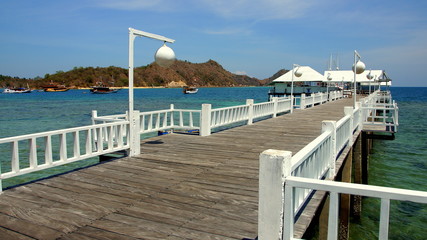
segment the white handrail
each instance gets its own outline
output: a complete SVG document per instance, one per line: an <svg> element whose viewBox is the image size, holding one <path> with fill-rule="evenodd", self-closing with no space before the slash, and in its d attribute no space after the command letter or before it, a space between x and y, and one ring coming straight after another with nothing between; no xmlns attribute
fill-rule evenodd
<svg viewBox="0 0 427 240"><path fill-rule="evenodd" d="M129 145L128 134L127 135L129 121L120 121L109 123L92 125L74 128L64 129L33 134L12 137L0 139L0 144L9 144L11 151L10 160L7 165L0 166L0 180L9 178L77 161L109 153L128 149Z"/></svg>
<svg viewBox="0 0 427 240"><path fill-rule="evenodd" d="M286 222L282 237L283 240L289 240L293 239L293 225L294 225L292 204L289 202L296 189L310 189L330 192L330 196L328 226L328 240L333 240L338 239L338 220L339 216L337 208L339 205L339 201L338 194L346 194L369 197L380 198L381 200L379 234L379 239L388 239L389 218L390 200L407 201L427 204L427 192L402 189L368 185L320 180L309 179L300 177L289 176L286 177L284 191L288 200L284 205L285 217L290 217L282 221Z"/></svg>
<svg viewBox="0 0 427 240"><path fill-rule="evenodd" d="M362 128L363 124L370 115L365 114L359 105L368 104L373 107L366 108L369 110L375 110L375 107L383 108L384 104L377 104L378 102L387 101L380 92L375 92L357 104L356 108L350 107L345 107L345 116L338 121L322 121L322 134L315 139L293 156L291 152L283 151L279 155L269 156L269 152L262 153L260 157L260 166L265 166L264 169L271 169L268 171L278 171L278 173L265 173L260 171L260 175L270 175L283 176L279 179L260 178L260 187L265 188L271 188L270 184L276 187L278 182L284 181L287 176L308 178L308 181L321 179L335 176L335 163L342 153L342 150L353 142L353 135L358 133ZM302 209L312 190L308 189L296 189L291 198L285 194L285 198L288 199L288 207L292 209L292 214L287 213L286 222L291 221L296 213ZM277 219L271 219L275 216L266 216L266 213L260 212L259 219L259 230L262 234L266 233L265 226L266 221L275 226L280 225ZM301 96L301 106L313 104L317 101L323 101L321 95L312 94L314 95L308 98ZM261 203L266 204L270 201L276 201L271 199L263 199L266 197L260 195L260 201L259 212L265 208ZM384 109L395 109L397 105L390 106ZM269 160L263 164L264 159L275 159L275 161ZM394 120L398 120L397 108ZM285 165L289 164L289 167L280 167L281 164ZM261 181L272 181L273 184L266 183ZM267 166L273 163L275 167ZM268 215L273 214L269 211ZM290 156L286 158L282 156Z"/></svg>

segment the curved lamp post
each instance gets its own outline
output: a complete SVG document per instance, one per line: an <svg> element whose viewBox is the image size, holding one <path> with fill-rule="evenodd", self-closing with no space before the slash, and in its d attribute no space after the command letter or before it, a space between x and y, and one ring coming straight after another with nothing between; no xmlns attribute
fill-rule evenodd
<svg viewBox="0 0 427 240"><path fill-rule="evenodd" d="M361 57L357 51L355 49L354 54L354 64L352 69L354 73L354 77L353 96L354 100L353 102L353 106L354 110L356 106L356 98L357 90L356 75L359 74L363 73L365 69L365 65L361 60L360 61Z"/></svg>
<svg viewBox="0 0 427 240"><path fill-rule="evenodd" d="M129 105L128 116L130 123L130 148L129 155L134 156L140 154L140 145L139 132L135 131L137 128L137 122L136 117L140 118L134 114L134 41L137 36L146 37L162 41L165 43L157 51L155 55L155 60L158 65L165 67L170 66L175 60L175 55L172 49L166 46L165 42L173 43L175 40L158 35L130 28L129 27Z"/></svg>
<svg viewBox="0 0 427 240"><path fill-rule="evenodd" d="M331 75L332 74L328 73L327 80L327 94L329 100L329 83L332 79Z"/></svg>
<svg viewBox="0 0 427 240"><path fill-rule="evenodd" d="M367 77L369 80L369 96L371 93L371 81L373 78L372 74L371 73L371 69L369 73L367 76Z"/></svg>
<svg viewBox="0 0 427 240"><path fill-rule="evenodd" d="M302 72L299 69L301 66L297 64L293 64L292 72L291 83L291 96L292 108L293 106L293 95L294 75L297 77L301 77L302 76ZM296 70L294 69L297 68Z"/></svg>
<svg viewBox="0 0 427 240"><path fill-rule="evenodd" d="M297 64L293 64L292 72L291 83L291 103L292 107L291 105L292 110L290 111L293 111L294 103L293 91L293 87L294 75L297 77L301 77L302 76L302 72L299 69L301 66ZM295 68L295 67L297 67L296 71Z"/></svg>

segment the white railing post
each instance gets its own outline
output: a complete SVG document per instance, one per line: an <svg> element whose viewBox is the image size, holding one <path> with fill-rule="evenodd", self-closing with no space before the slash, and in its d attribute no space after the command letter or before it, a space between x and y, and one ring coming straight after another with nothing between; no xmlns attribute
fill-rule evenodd
<svg viewBox="0 0 427 240"><path fill-rule="evenodd" d="M252 99L247 99L246 101L246 105L248 105L248 120L247 124L249 125L253 124L254 110L254 106L253 108L254 102L254 100Z"/></svg>
<svg viewBox="0 0 427 240"><path fill-rule="evenodd" d="M281 239L283 222L282 224L284 194L284 179L286 176L291 174L291 161L292 153L288 151L283 151L270 149L260 153L259 180L259 194L258 217L258 239Z"/></svg>
<svg viewBox="0 0 427 240"><path fill-rule="evenodd" d="M173 129L175 125L174 122L174 104L170 104L170 125L171 129L169 129L173 132L174 129ZM166 115L167 117L167 114Z"/></svg>
<svg viewBox="0 0 427 240"><path fill-rule="evenodd" d="M129 119L130 123L129 125L130 137L130 141L129 148L130 146L129 152L129 156L135 156L140 154L140 146L141 148L140 141L140 112L138 111L133 111L133 119Z"/></svg>
<svg viewBox="0 0 427 240"><path fill-rule="evenodd" d="M92 110L92 124L96 124L95 119L96 118L98 117L97 112L97 110Z"/></svg>
<svg viewBox="0 0 427 240"><path fill-rule="evenodd" d="M306 105L306 94L304 93L301 94L300 103L300 109L305 109Z"/></svg>
<svg viewBox="0 0 427 240"><path fill-rule="evenodd" d="M353 141L353 131L354 127L353 122L353 111L354 111L353 107L347 106L345 108L344 106L344 111L345 115L350 115L350 127L349 131L350 131L349 135L349 139L348 139L350 147L352 145Z"/></svg>
<svg viewBox="0 0 427 240"><path fill-rule="evenodd" d="M328 174L329 178L333 178L335 175L336 171L335 166L335 162L337 154L336 143L336 121L322 121L322 133L328 131L332 132L331 133L332 142L330 150L331 152L329 160L328 158L329 166L329 172Z"/></svg>
<svg viewBox="0 0 427 240"><path fill-rule="evenodd" d="M211 133L211 107L212 109L211 104L202 104L202 110L200 116L200 136L209 136Z"/></svg>
<svg viewBox="0 0 427 240"><path fill-rule="evenodd" d="M277 117L278 101L278 97L273 97L273 118Z"/></svg>
<svg viewBox="0 0 427 240"><path fill-rule="evenodd" d="M312 102L311 107L314 107L315 103L316 95L316 93L314 93L310 96L312 97Z"/></svg>
<svg viewBox="0 0 427 240"><path fill-rule="evenodd" d="M96 123L95 118L99 117L97 115L97 110L92 110L92 125L95 125ZM93 143L92 141L93 146L96 146L96 144L95 144L97 140L97 135L95 131L95 128L93 131Z"/></svg>

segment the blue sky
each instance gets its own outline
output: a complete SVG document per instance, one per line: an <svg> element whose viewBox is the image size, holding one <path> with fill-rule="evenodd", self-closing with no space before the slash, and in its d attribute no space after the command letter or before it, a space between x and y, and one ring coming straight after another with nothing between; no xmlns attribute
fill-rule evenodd
<svg viewBox="0 0 427 240"><path fill-rule="evenodd" d="M177 40L172 46L178 59L198 63L213 59L229 71L263 79L269 77L282 68L290 69L293 63L310 66L322 73L326 69L330 55L339 56L339 67L345 70L351 69L354 49L359 52L368 69L384 69L392 79L395 86L427 86L426 74L427 62L427 1L367 0L350 1L336 0L129 0L21 0L14 1L0 0L0 74L23 77L34 77L70 70L74 67L101 66L116 66L128 68L128 27L165 36ZM162 43L148 38L136 38L135 43L135 66L147 65L153 61L153 55Z"/></svg>

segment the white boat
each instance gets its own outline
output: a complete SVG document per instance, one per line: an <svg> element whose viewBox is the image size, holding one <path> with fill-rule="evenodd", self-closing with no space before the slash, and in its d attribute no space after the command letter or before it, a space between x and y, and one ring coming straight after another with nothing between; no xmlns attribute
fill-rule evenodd
<svg viewBox="0 0 427 240"><path fill-rule="evenodd" d="M194 94L198 92L198 89L197 88L189 87L184 87L183 89L183 93L186 94Z"/></svg>
<svg viewBox="0 0 427 240"><path fill-rule="evenodd" d="M3 92L4 93L31 93L31 89L30 88L26 88L21 87L17 88L5 88Z"/></svg>

